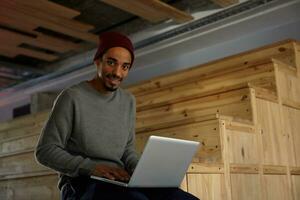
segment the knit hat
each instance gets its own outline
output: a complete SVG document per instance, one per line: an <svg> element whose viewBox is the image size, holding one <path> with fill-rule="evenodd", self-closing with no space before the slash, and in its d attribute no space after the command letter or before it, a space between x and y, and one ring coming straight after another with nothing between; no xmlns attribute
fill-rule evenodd
<svg viewBox="0 0 300 200"><path fill-rule="evenodd" d="M97 51L94 57L94 61L100 57L109 49L115 47L121 47L125 48L130 52L132 60L131 63L132 64L134 60L134 48L132 43L130 39L126 36L120 33L114 32L104 32L99 35L99 43Z"/></svg>

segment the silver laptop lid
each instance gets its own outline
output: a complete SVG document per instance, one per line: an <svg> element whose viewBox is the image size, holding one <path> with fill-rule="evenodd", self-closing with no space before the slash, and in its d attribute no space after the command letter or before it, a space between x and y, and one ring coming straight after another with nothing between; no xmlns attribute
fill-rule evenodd
<svg viewBox="0 0 300 200"><path fill-rule="evenodd" d="M179 187L187 170L192 159L199 147L199 142L183 140L176 139L164 137L155 136L151 136L148 141L144 149L142 156L139 161L136 167L128 185L130 187Z"/></svg>

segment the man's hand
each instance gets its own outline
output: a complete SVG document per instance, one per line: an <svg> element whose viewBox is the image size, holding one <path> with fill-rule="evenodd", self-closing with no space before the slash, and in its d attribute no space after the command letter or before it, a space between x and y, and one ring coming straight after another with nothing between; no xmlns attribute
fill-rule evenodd
<svg viewBox="0 0 300 200"><path fill-rule="evenodd" d="M126 182L127 181L130 179L128 172L121 168L113 167L105 165L97 165L94 170L93 169L92 175L96 176L103 177L113 180L118 180Z"/></svg>

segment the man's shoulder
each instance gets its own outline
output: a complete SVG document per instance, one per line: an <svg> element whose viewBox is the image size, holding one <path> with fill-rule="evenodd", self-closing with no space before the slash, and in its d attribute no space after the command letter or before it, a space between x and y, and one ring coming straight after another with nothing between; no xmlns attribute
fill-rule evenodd
<svg viewBox="0 0 300 200"><path fill-rule="evenodd" d="M135 96L129 91L125 89L121 88L119 88L120 93L127 98L131 99L131 100L135 101Z"/></svg>
<svg viewBox="0 0 300 200"><path fill-rule="evenodd" d="M59 96L62 96L66 98L72 98L81 94L84 89L84 82L80 82L80 83L75 84L66 88L62 90Z"/></svg>

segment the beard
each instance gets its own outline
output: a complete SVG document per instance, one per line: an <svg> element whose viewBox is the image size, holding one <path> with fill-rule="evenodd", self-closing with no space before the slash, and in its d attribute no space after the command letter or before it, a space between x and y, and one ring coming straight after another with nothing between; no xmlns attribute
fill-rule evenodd
<svg viewBox="0 0 300 200"><path fill-rule="evenodd" d="M118 88L119 87L108 86L108 85L104 83L104 88L108 91L113 92L117 90Z"/></svg>
<svg viewBox="0 0 300 200"><path fill-rule="evenodd" d="M108 91L112 92L116 91L119 87L119 86L123 79L120 77L110 73L106 74L105 74L103 78L102 76L103 84L104 88ZM115 85L113 84L108 82L108 80L111 81L117 81L120 83Z"/></svg>

